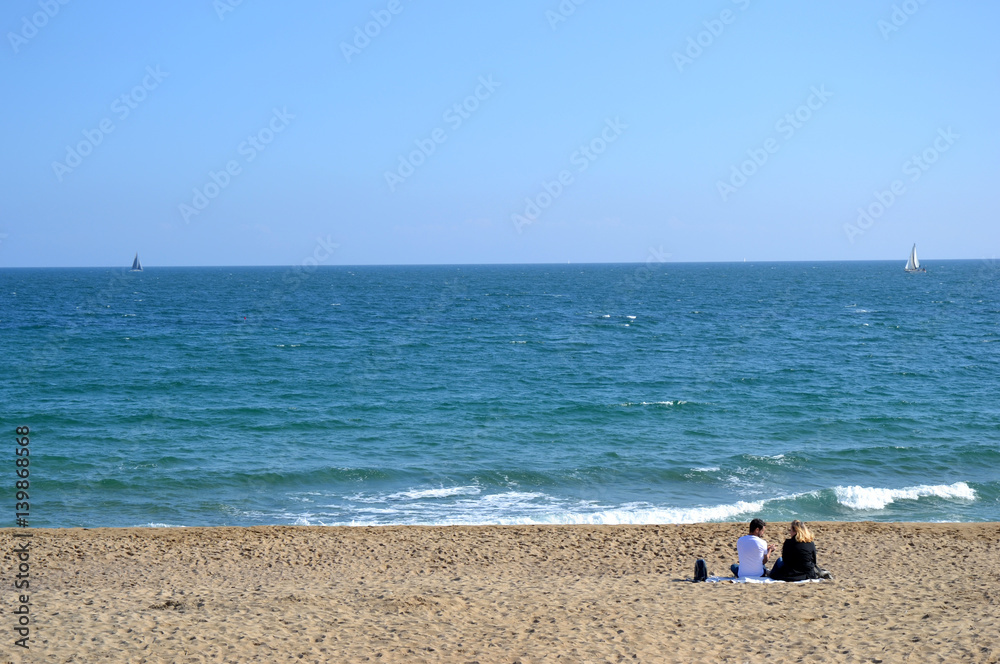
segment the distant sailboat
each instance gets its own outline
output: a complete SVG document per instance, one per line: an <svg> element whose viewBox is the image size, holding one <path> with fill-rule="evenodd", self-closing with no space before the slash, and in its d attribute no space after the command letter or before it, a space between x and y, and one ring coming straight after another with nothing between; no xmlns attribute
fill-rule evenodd
<svg viewBox="0 0 1000 664"><path fill-rule="evenodd" d="M137 252L136 254L130 271L142 271L143 269L139 260Z"/></svg>
<svg viewBox="0 0 1000 664"><path fill-rule="evenodd" d="M904 270L908 273L926 272L926 269L921 267L917 256L915 244L914 244Z"/></svg>

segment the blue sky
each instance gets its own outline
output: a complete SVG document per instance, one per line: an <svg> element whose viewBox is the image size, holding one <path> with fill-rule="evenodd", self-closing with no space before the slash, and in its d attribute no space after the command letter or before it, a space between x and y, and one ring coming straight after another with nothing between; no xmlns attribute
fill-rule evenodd
<svg viewBox="0 0 1000 664"><path fill-rule="evenodd" d="M291 265L313 257L326 264L474 263L899 259L917 242L923 259L994 257L1000 240L997 191L1000 91L999 4L984 1L856 0L817 3L716 0L696 3L581 0L430 3L407 0L272 3L252 0L177 0L171 3L64 0L8 0L0 11L5 138L0 166L0 266L126 266L137 250L147 265Z"/></svg>

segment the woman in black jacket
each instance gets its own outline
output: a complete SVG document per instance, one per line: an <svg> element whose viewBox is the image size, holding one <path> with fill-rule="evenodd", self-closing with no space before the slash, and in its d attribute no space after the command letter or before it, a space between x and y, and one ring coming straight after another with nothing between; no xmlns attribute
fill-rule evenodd
<svg viewBox="0 0 1000 664"><path fill-rule="evenodd" d="M770 576L776 580L791 581L797 581L820 578L829 578L828 574L818 568L816 561L816 552L812 534L808 528L799 520L795 520L790 523L789 536L782 545L782 556L776 563Z"/></svg>

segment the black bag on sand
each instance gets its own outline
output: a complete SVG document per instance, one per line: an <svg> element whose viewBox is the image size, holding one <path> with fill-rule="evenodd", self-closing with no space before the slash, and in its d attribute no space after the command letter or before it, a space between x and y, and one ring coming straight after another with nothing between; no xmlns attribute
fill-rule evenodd
<svg viewBox="0 0 1000 664"><path fill-rule="evenodd" d="M704 559L696 559L695 565L694 582L702 582L706 581L709 575L707 569L707 565Z"/></svg>

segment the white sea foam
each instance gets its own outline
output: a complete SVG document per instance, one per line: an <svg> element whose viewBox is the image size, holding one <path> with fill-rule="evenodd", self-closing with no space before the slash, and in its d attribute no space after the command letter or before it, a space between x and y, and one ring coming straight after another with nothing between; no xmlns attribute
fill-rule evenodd
<svg viewBox="0 0 1000 664"><path fill-rule="evenodd" d="M659 401L649 402L645 401L641 402L622 402L617 405L623 407L640 406L667 406L682 405L688 403L687 401L680 400L676 401Z"/></svg>
<svg viewBox="0 0 1000 664"><path fill-rule="evenodd" d="M346 497L345 498L349 501L359 503L381 503L385 501L385 496L376 494L372 495L361 493L357 493Z"/></svg>
<svg viewBox="0 0 1000 664"><path fill-rule="evenodd" d="M281 514L282 520L301 525L343 525L364 526L398 524L421 525L520 525L543 524L591 524L595 525L689 523L732 520L759 512L768 501L739 501L729 504L687 507L662 507L643 502L627 503L613 506L600 504L589 500L564 500L539 492L509 491L461 499L446 506L427 502L350 508L351 521L343 522L343 506L328 505L333 511L326 513Z"/></svg>
<svg viewBox="0 0 1000 664"><path fill-rule="evenodd" d="M765 503L739 501L732 504L683 508L658 507L643 503L633 503L601 509L584 509L567 508L552 510L552 506L548 505L534 513L524 513L499 517L490 522L504 525L543 524L578 524L605 525L683 523L695 523L730 520L739 515L759 512ZM482 519L474 519L468 523L482 523Z"/></svg>
<svg viewBox="0 0 1000 664"><path fill-rule="evenodd" d="M459 486L457 487L444 487L432 489L413 489L392 494L386 497L389 500L417 500L429 498L439 498L460 495L476 495L480 493L481 489L477 486Z"/></svg>
<svg viewBox="0 0 1000 664"><path fill-rule="evenodd" d="M720 470L720 468L715 466L708 467L699 467L691 469L696 472L716 472Z"/></svg>
<svg viewBox="0 0 1000 664"><path fill-rule="evenodd" d="M743 520L758 514L772 504L793 501L804 494L781 495L757 500L745 499L723 504L682 506L656 504L644 501L611 504L591 499L561 497L538 491L499 490L494 492L477 485L431 489L414 489L399 492L346 495L327 494L331 499L328 503L298 504L305 509L277 510L268 513L232 511L258 522L315 525L383 526L388 525L493 525L582 524L602 525L696 523Z"/></svg>
<svg viewBox="0 0 1000 664"><path fill-rule="evenodd" d="M861 510L880 510L898 500L917 500L923 497L937 497L947 499L976 500L975 491L964 482L959 482L949 485L924 485L895 489L855 486L838 486L833 489L839 503L852 509Z"/></svg>
<svg viewBox="0 0 1000 664"><path fill-rule="evenodd" d="M784 454L768 455L754 455L746 455L751 459L761 462L777 465L786 465L789 463ZM741 471L752 472L748 469L741 469Z"/></svg>
<svg viewBox="0 0 1000 664"><path fill-rule="evenodd" d="M732 504L683 508L667 508L635 505L624 505L619 508L587 513L572 513L554 514L543 522L579 524L648 524L671 523L696 523L728 520L742 514L758 512L763 508L763 502L751 502L739 501Z"/></svg>
<svg viewBox="0 0 1000 664"><path fill-rule="evenodd" d="M154 522L149 522L151 523L142 524L136 527L161 528L185 528L186 526L181 525L164 523Z"/></svg>
<svg viewBox="0 0 1000 664"><path fill-rule="evenodd" d="M548 498L546 494L539 492L530 492L508 491L503 493L488 494L475 503L504 507L533 500Z"/></svg>

